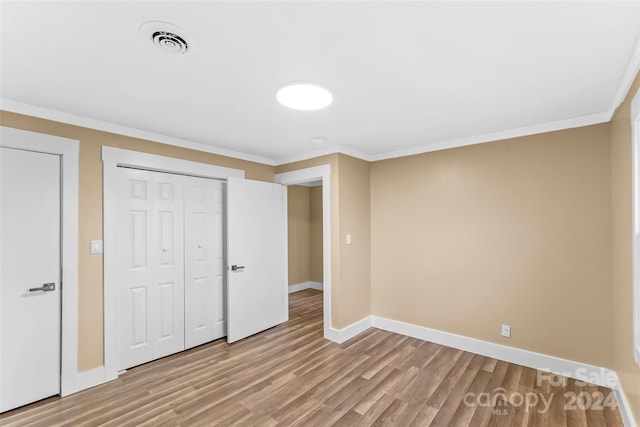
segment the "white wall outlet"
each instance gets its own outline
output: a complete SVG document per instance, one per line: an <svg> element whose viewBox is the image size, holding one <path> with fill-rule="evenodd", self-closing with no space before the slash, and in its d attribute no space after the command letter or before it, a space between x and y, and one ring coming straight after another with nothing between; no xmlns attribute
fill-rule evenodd
<svg viewBox="0 0 640 427"><path fill-rule="evenodd" d="M501 336L509 338L511 335L511 329L510 325L505 325L504 323L501 327Z"/></svg>

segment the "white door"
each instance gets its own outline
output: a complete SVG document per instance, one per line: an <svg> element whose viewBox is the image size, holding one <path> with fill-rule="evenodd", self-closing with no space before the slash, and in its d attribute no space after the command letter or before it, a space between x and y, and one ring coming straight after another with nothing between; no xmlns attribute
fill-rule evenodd
<svg viewBox="0 0 640 427"><path fill-rule="evenodd" d="M0 375L0 413L60 393L60 317L61 291L60 276L60 156L0 147Z"/></svg>
<svg viewBox="0 0 640 427"><path fill-rule="evenodd" d="M118 168L119 199L117 204L119 229L115 251L118 258L118 345L121 368L131 367L184 349L184 260L183 237L183 176L123 168Z"/></svg>
<svg viewBox="0 0 640 427"><path fill-rule="evenodd" d="M225 271L224 244L224 213L223 209L224 191L224 183L216 180L191 177L185 177L185 330L185 347L190 348L222 337L226 334L224 310L224 275Z"/></svg>
<svg viewBox="0 0 640 427"><path fill-rule="evenodd" d="M234 178L229 178L227 184L227 255L229 264L227 294L227 341L233 342L277 325L288 319L288 305L286 259L286 187L278 184Z"/></svg>

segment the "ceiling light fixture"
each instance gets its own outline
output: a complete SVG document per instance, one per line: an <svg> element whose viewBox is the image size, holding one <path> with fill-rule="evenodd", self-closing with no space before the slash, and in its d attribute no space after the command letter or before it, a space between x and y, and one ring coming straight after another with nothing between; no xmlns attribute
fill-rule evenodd
<svg viewBox="0 0 640 427"><path fill-rule="evenodd" d="M195 44L192 38L185 31L174 25L165 22L157 21L150 21L141 25L139 32L143 39L148 40L164 52L176 54L185 54L194 50Z"/></svg>
<svg viewBox="0 0 640 427"><path fill-rule="evenodd" d="M330 105L333 100L332 94L326 89L314 83L304 82L297 82L284 85L278 91L276 96L278 101L283 105L292 109L307 111L322 109Z"/></svg>
<svg viewBox="0 0 640 427"><path fill-rule="evenodd" d="M310 139L313 144L323 144L327 142L327 138L323 137L315 137Z"/></svg>

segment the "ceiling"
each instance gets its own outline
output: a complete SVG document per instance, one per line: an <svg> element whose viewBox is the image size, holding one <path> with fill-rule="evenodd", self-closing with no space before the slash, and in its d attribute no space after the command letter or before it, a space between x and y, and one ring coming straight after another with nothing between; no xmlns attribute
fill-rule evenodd
<svg viewBox="0 0 640 427"><path fill-rule="evenodd" d="M640 2L546 2L304 1L277 2L217 1L77 1L65 2L1 1L0 95L3 109L274 164L337 151L373 160L606 121L625 96L640 64ZM315 81L333 92L333 104L321 111L293 111L276 103L276 89L292 81ZM139 27L149 20L170 22L186 31L195 41L195 51L182 55L164 53L139 35ZM310 140L322 136L328 141L320 146Z"/></svg>

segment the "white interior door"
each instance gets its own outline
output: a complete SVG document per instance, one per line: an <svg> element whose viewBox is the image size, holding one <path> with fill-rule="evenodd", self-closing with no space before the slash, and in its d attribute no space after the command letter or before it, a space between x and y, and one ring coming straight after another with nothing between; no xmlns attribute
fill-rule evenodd
<svg viewBox="0 0 640 427"><path fill-rule="evenodd" d="M233 342L272 327L287 320L288 316L288 305L286 259L286 187L278 184L234 178L229 178L227 182L227 254L229 266L227 292L227 341Z"/></svg>
<svg viewBox="0 0 640 427"><path fill-rule="evenodd" d="M123 168L118 168L118 214L119 230L116 246L118 269L118 349L120 357L120 368L131 367L184 349L184 260L183 237L183 176Z"/></svg>
<svg viewBox="0 0 640 427"><path fill-rule="evenodd" d="M0 375L0 413L60 393L60 298L61 292L60 275L60 156L6 148L0 148Z"/></svg>
<svg viewBox="0 0 640 427"><path fill-rule="evenodd" d="M224 197L224 183L216 180L185 176L185 347L190 348L222 337L226 334L224 302L224 219L223 203Z"/></svg>

